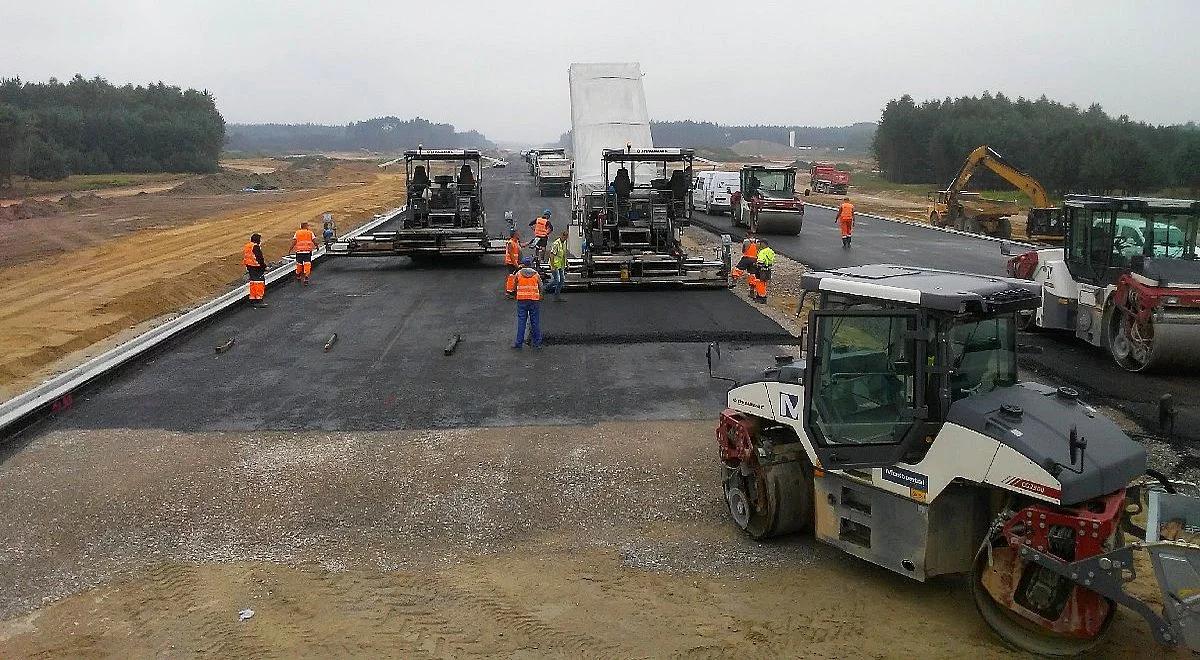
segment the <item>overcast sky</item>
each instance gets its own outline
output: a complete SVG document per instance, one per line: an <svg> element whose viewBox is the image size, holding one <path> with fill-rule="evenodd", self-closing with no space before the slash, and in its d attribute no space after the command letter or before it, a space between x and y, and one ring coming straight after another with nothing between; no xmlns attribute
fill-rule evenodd
<svg viewBox="0 0 1200 660"><path fill-rule="evenodd" d="M1200 120L1200 0L1040 2L852 2L847 0L682 2L441 0L373 2L122 1L80 2L0 0L4 29L0 49L0 76L35 80L100 75L116 83L160 81L212 90L227 122L342 123L384 115L418 116L479 130L492 139L535 142L554 139L569 126L568 65L575 61L640 61L650 113L654 119L692 119L741 124L837 125L876 120L885 101L908 92L918 99L1002 91L1010 96L1047 97L1084 106L1096 100L1109 112L1156 124Z"/></svg>

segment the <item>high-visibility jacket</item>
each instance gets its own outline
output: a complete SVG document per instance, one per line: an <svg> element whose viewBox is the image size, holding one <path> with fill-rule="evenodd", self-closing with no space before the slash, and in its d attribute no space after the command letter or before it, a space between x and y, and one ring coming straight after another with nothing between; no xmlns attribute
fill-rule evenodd
<svg viewBox="0 0 1200 660"><path fill-rule="evenodd" d="M547 218L539 216L535 221L534 226L534 233L536 238L544 238L548 236L551 230L550 222Z"/></svg>
<svg viewBox="0 0 1200 660"><path fill-rule="evenodd" d="M768 268L772 266L776 258L775 252L768 246L758 251L757 258L757 263Z"/></svg>
<svg viewBox="0 0 1200 660"><path fill-rule="evenodd" d="M311 252L315 250L316 245L314 233L310 230L301 228L297 231L294 236L296 252Z"/></svg>
<svg viewBox="0 0 1200 660"><path fill-rule="evenodd" d="M566 241L560 238L554 241L550 247L550 267L554 269L566 268L567 258L567 250Z"/></svg>
<svg viewBox="0 0 1200 660"><path fill-rule="evenodd" d="M541 280L541 276L536 270L529 268L524 268L516 273L516 299L519 301L539 301L541 298L540 286Z"/></svg>
<svg viewBox="0 0 1200 660"><path fill-rule="evenodd" d="M520 263L521 256L519 240L514 236L508 240L506 244L505 263L508 266L518 266Z"/></svg>
<svg viewBox="0 0 1200 660"><path fill-rule="evenodd" d="M265 266L265 264L261 262L255 252L258 245L252 242L247 242L243 248L243 266L260 267Z"/></svg>
<svg viewBox="0 0 1200 660"><path fill-rule="evenodd" d="M844 202L840 204L837 219L839 221L852 220L854 215L854 207L852 203L848 202Z"/></svg>
<svg viewBox="0 0 1200 660"><path fill-rule="evenodd" d="M759 249L757 240L753 239L748 239L744 242L743 257L747 257L753 259L757 257Z"/></svg>

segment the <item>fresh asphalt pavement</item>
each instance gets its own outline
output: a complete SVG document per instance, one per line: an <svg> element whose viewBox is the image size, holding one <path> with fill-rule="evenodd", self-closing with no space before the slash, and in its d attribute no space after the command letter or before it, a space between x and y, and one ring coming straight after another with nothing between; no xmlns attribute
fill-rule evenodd
<svg viewBox="0 0 1200 660"><path fill-rule="evenodd" d="M708 377L705 350L708 341L723 340L721 373L745 378L772 364L779 345L792 341L789 333L729 292L721 290L568 292L565 301L541 304L545 348L514 350L514 303L504 298L502 258L489 255L477 263L417 266L403 257L338 258L317 263L311 287L290 282L267 292L268 309L237 308L118 373L102 385L76 396L74 407L48 424L68 428L159 428L183 431L224 430L379 430L539 424L585 424L617 419L717 419L728 384ZM502 235L504 210L512 210L522 227L544 207L555 209L554 219L567 219L566 199L535 197L525 172L514 169L484 171L490 234ZM442 353L454 334L462 337L451 356ZM232 349L218 354L213 348L234 339ZM323 349L334 333L338 336L328 352Z"/></svg>
<svg viewBox="0 0 1200 660"><path fill-rule="evenodd" d="M833 209L807 205L803 230L795 236L764 235L775 250L812 268L823 270L873 263L912 265L1003 276L1008 258L1000 252L1001 242L991 239L938 230L914 224L862 216L856 218L852 247L843 249ZM1030 353L1022 353L1020 361L1024 369L1048 380L1068 384L1080 390L1091 401L1124 410L1153 432L1157 430L1159 397L1171 393L1177 409L1176 435L1191 440L1200 440L1200 378L1192 373L1171 372L1143 374L1129 373L1117 367L1106 353L1064 333L1039 332L1024 334L1020 343L1034 347ZM709 216L697 211L696 220L708 229L733 235L738 241L745 237L745 229L732 227L729 215Z"/></svg>

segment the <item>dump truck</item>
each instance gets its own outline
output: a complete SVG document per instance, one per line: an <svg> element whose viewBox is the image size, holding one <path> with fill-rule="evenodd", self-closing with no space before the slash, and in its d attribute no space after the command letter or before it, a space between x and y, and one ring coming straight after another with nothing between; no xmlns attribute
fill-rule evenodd
<svg viewBox="0 0 1200 660"><path fill-rule="evenodd" d="M966 190L971 177L980 166L987 168L1026 194L1032 205L1028 211L1026 234L1030 240L1055 243L1062 241L1064 231L1061 214L1051 203L1045 189L1038 180L1010 163L992 148L985 145L977 148L970 153L959 172L946 189L930 194L929 220L932 225L946 227L1003 238L1010 238L1012 234L1011 216L1020 215L1021 209L1017 202L984 198L980 194Z"/></svg>
<svg viewBox="0 0 1200 660"><path fill-rule="evenodd" d="M1000 248L1011 257L1007 265L1009 275L1031 280L1042 285L1041 304L1019 316L1024 327L1067 331L1097 347L1106 349L1120 368L1136 372L1158 368L1200 367L1200 201L1152 198L1067 195L1059 214L1064 218L1066 237L1063 247L1025 250L1006 244Z"/></svg>
<svg viewBox="0 0 1200 660"><path fill-rule="evenodd" d="M540 196L564 196L569 192L571 180L572 164L571 160L562 153L538 152L535 160L534 175L536 187Z"/></svg>
<svg viewBox="0 0 1200 660"><path fill-rule="evenodd" d="M849 172L838 170L835 164L830 162L813 162L810 166L809 174L811 191L830 194L847 194L851 177ZM809 190L805 190L805 195L809 194Z"/></svg>
<svg viewBox="0 0 1200 660"><path fill-rule="evenodd" d="M1100 647L1121 605L1145 619L1158 643L1200 649L1200 547L1177 533L1200 527L1200 503L1195 486L1175 483L1147 469L1146 449L1071 389L1020 381L1017 363L1017 314L1041 304L1041 287L1034 282L906 266L872 265L803 274L801 295L817 304L807 316L800 357L783 357L757 375L739 377L728 393L716 427L717 452L722 465L721 490L732 522L750 537L760 540L805 531L848 554L920 582L944 575L966 575L978 615L1007 643L1037 655L1077 655ZM1125 589L1135 576L1134 555L1145 552L1158 584L1160 610ZM709 374L713 374L720 346L709 345Z"/></svg>
<svg viewBox="0 0 1200 660"><path fill-rule="evenodd" d="M730 269L728 244L710 256L690 255L682 243L682 234L691 217L691 167L694 154L690 149L653 147L640 67L637 63L576 64L569 69L574 167L571 190L572 208L569 231L567 286L623 285L627 286L667 284L726 287Z"/></svg>

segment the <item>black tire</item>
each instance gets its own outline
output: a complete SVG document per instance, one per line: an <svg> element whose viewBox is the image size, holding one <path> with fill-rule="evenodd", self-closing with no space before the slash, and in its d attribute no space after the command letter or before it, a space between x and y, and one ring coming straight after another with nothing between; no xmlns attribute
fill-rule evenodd
<svg viewBox="0 0 1200 660"><path fill-rule="evenodd" d="M1004 239L1010 239L1012 236L1012 226L1011 221L1007 216L999 219L995 236Z"/></svg>
<svg viewBox="0 0 1200 660"><path fill-rule="evenodd" d="M940 216L935 212L930 212L929 223L934 226L941 227L942 225Z"/></svg>
<svg viewBox="0 0 1200 660"><path fill-rule="evenodd" d="M979 220L973 217L968 217L963 219L961 226L962 230L972 233L982 233L982 228Z"/></svg>
<svg viewBox="0 0 1200 660"><path fill-rule="evenodd" d="M1117 607L1115 603L1109 600L1109 611L1099 634L1090 639L1067 638L1047 632L996 601L982 584L983 571L989 570L987 550L977 554L970 576L970 585L976 609L987 624L1008 647L1046 657L1072 657L1088 652L1104 642L1113 622Z"/></svg>
<svg viewBox="0 0 1200 660"><path fill-rule="evenodd" d="M716 215L711 204L706 203L705 208L705 214L709 216L711 216Z"/></svg>

